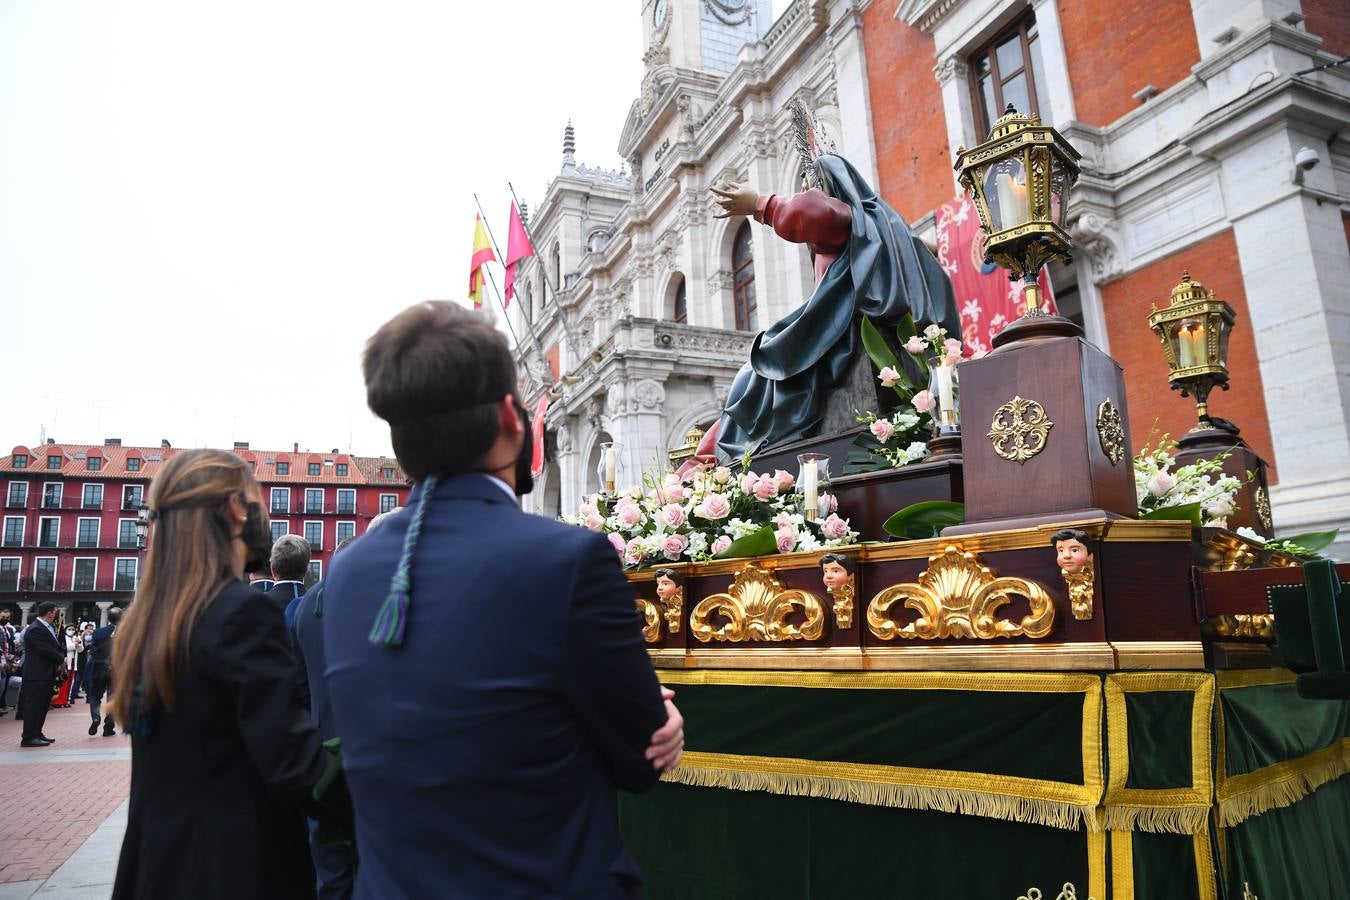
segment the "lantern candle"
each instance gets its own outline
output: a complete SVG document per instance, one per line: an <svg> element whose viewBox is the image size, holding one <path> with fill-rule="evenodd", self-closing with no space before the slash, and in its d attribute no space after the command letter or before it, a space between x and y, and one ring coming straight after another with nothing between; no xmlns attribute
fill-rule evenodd
<svg viewBox="0 0 1350 900"><path fill-rule="evenodd" d="M818 515L818 470L816 460L808 459L803 463L802 474L805 514L805 518L809 521L815 521Z"/></svg>
<svg viewBox="0 0 1350 900"><path fill-rule="evenodd" d="M1205 365L1207 361L1205 350L1205 330L1202 324L1193 322L1183 324L1179 332L1178 350L1180 367L1184 369Z"/></svg>
<svg viewBox="0 0 1350 900"><path fill-rule="evenodd" d="M936 368L936 376L939 394L939 412L940 424L950 426L957 425L953 386L953 366L943 363Z"/></svg>
<svg viewBox="0 0 1350 900"><path fill-rule="evenodd" d="M1000 230L1011 228L1025 223L1028 216L1026 185L1017 182L1008 173L998 173L996 180L996 185L1000 223Z"/></svg>
<svg viewBox="0 0 1350 900"><path fill-rule="evenodd" d="M604 477L606 491L610 493L614 493L616 489L617 465L617 448L611 445L606 450Z"/></svg>

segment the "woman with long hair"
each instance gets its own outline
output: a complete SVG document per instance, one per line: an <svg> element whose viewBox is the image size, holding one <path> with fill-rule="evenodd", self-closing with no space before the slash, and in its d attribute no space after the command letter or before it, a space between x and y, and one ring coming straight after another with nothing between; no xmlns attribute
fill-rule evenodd
<svg viewBox="0 0 1350 900"><path fill-rule="evenodd" d="M296 691L297 673L279 605L246 585L244 573L268 561L272 539L259 488L243 460L226 451L191 450L175 454L154 478L150 493L152 525L148 554L135 598L119 626L112 654L113 689L112 714L132 737L132 778L128 821L113 893L115 900L193 897L312 898L316 891L301 806L326 770L328 757Z"/></svg>

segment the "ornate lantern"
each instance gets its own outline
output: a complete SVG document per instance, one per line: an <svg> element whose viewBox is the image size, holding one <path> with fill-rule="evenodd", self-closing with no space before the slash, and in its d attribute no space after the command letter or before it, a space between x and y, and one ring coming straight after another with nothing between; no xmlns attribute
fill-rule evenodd
<svg viewBox="0 0 1350 900"><path fill-rule="evenodd" d="M1058 258L1068 258L1073 245L1065 226L1070 189L1079 176L1079 154L1055 128L1041 125L1038 117L1019 114L1010 103L1004 115L996 121L987 141L970 149L958 148L956 166L961 184L972 196L986 236L986 260L1010 271L1010 280L1022 279L1027 306L1024 316L993 339L996 348L1030 335L1081 335L1081 330L1068 319L1048 316L1041 310L1036 279L1043 264Z"/></svg>
<svg viewBox="0 0 1350 900"><path fill-rule="evenodd" d="M1197 430L1209 428L1214 424L1209 417L1207 399L1214 387L1230 388L1227 364L1229 340L1236 316L1230 305L1191 279L1188 271L1183 273L1180 283L1172 290L1170 304L1161 310L1154 306L1148 318L1149 327L1159 336L1168 365L1170 386L1184 397L1194 394L1198 415Z"/></svg>

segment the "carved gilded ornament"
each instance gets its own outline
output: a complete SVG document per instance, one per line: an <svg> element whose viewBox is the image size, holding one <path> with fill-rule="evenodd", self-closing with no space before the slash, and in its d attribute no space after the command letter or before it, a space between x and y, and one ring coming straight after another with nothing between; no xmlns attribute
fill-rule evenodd
<svg viewBox="0 0 1350 900"><path fill-rule="evenodd" d="M665 601L663 613L666 621L668 633L674 634L680 631L683 618L685 591L684 586L678 586L672 596Z"/></svg>
<svg viewBox="0 0 1350 900"><path fill-rule="evenodd" d="M691 632L698 641L706 643L711 641L737 643L755 641L777 642L819 639L824 633L825 611L819 599L810 592L785 588L773 573L751 562L739 571L728 591L706 597L693 609L690 619Z"/></svg>
<svg viewBox="0 0 1350 900"><path fill-rule="evenodd" d="M1273 523L1269 499L1265 486L1257 486L1255 493L1255 499L1254 503L1259 523L1268 533L1273 529Z"/></svg>
<svg viewBox="0 0 1350 900"><path fill-rule="evenodd" d="M1234 535L1223 532L1218 532L1206 542L1205 547L1210 550L1208 570L1223 572L1245 570L1253 567L1257 561L1256 551L1244 540Z"/></svg>
<svg viewBox="0 0 1350 900"><path fill-rule="evenodd" d="M1041 452L1045 448L1050 430L1054 423L1049 420L1043 406L1037 401L1016 397L999 407L995 412L988 435L995 451L1002 458L1022 464Z"/></svg>
<svg viewBox="0 0 1350 900"><path fill-rule="evenodd" d="M855 576L850 575L847 581L840 585L826 588L834 600L833 610L836 628L845 629L851 628L854 608L855 587Z"/></svg>
<svg viewBox="0 0 1350 900"><path fill-rule="evenodd" d="M1274 614L1237 614L1215 616L1210 619L1215 635L1222 638L1245 638L1270 641L1275 640Z"/></svg>
<svg viewBox="0 0 1350 900"><path fill-rule="evenodd" d="M642 632L644 639L647 643L657 643L661 638L661 615L657 603L639 596L636 600L636 607L643 620Z"/></svg>
<svg viewBox="0 0 1350 900"><path fill-rule="evenodd" d="M1060 569L1067 586L1072 614L1076 620L1085 621L1093 619L1094 611L1094 591L1095 569L1093 562L1090 557L1088 562L1081 568L1075 571Z"/></svg>
<svg viewBox="0 0 1350 900"><path fill-rule="evenodd" d="M1043 586L1027 579L996 576L975 553L963 551L958 545L948 545L943 553L928 557L928 567L915 582L891 586L877 594L869 604L866 612L869 631L881 640L906 639L976 638L988 640L1021 636L1040 639L1052 631L1055 615L1053 601ZM1014 597L1025 597L1031 613L1016 622L996 617L1000 608L1012 602ZM899 601L919 615L912 622L902 625L891 617L891 610Z"/></svg>
<svg viewBox="0 0 1350 900"><path fill-rule="evenodd" d="M1117 466L1126 455L1125 439L1121 414L1111 399L1107 398L1100 403L1097 408L1096 427L1101 448L1112 465Z"/></svg>

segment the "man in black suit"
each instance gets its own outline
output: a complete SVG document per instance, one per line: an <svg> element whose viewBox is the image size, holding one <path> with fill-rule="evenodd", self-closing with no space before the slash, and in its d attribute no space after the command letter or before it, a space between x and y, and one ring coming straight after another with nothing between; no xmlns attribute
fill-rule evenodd
<svg viewBox="0 0 1350 900"><path fill-rule="evenodd" d="M305 592L304 582L311 558L311 550L307 541L298 535L288 534L279 537L273 544L270 560L271 569L275 580L271 589L266 592L284 610ZM291 623L287 620L288 629Z"/></svg>
<svg viewBox="0 0 1350 900"><path fill-rule="evenodd" d="M55 739L47 738L42 731L52 699L58 668L64 661L65 653L52 625L58 610L57 604L50 601L44 601L37 606L37 618L26 629L23 636L24 655L18 713L23 721L21 747L43 747L53 743Z"/></svg>
<svg viewBox="0 0 1350 900"><path fill-rule="evenodd" d="M86 694L91 713L92 723L87 734L96 735L101 719L101 705L104 695L110 692L112 645L117 626L123 611L120 607L112 607L108 612L108 624L95 630L87 643ZM115 723L110 712L103 721L103 737L115 735Z"/></svg>
<svg viewBox="0 0 1350 900"><path fill-rule="evenodd" d="M517 378L509 347L487 318L445 302L420 304L392 319L368 342L363 361L370 409L390 423L393 446L403 470L418 481L406 508L336 558L326 580L322 616L328 690L356 815L357 899L408 900L427 897L620 899L637 896L642 875L620 840L615 789L644 790L678 762L683 744L682 720L658 683L644 644L633 594L611 545L599 534L522 512L515 497L531 490L529 420L516 394Z"/></svg>

